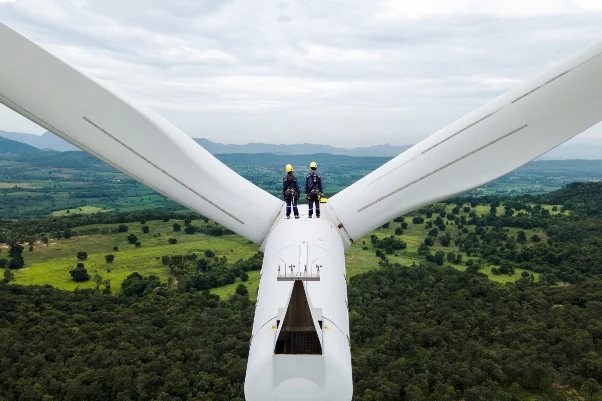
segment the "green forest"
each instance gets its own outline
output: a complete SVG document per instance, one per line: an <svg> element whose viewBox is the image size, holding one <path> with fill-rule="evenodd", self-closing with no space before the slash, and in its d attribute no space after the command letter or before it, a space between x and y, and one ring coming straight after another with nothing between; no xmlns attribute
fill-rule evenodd
<svg viewBox="0 0 602 401"><path fill-rule="evenodd" d="M34 149L18 142L6 140L0 144L0 219L43 218L51 215L58 216L74 213L117 212L130 212L147 210L184 211L183 207L168 199L81 151L60 152ZM358 157L322 154L284 156L260 154L221 154L215 156L245 178L276 196L281 197L281 182L286 164L292 164L298 177L303 177L309 173L309 162L316 161L323 179L326 196L332 196L390 160L385 157ZM573 181L594 181L602 179L602 160L569 160L565 161L538 161L532 162L497 180L471 192L472 196L499 195L538 194L558 189Z"/></svg>
<svg viewBox="0 0 602 401"><path fill-rule="evenodd" d="M245 369L263 255L256 245L203 216L186 209L81 152L41 151L14 143L0 153L0 400L243 400ZM399 217L357 240L346 254L355 401L553 401L602 400L602 182L602 161L537 161L472 192ZM300 177L310 161L317 161L329 197L389 160L385 158L321 155L289 156L219 155L221 160L249 180L278 196L283 165L291 163Z"/></svg>
<svg viewBox="0 0 602 401"><path fill-rule="evenodd" d="M358 241L347 254L354 389L354 400L461 401L518 400L598 400L602 398L602 246L602 183L572 183L557 191L539 195L462 197L435 204L394 220ZM152 211L76 214L0 223L0 260L5 275L0 290L0 400L242 400L248 346L262 256L254 245L196 213Z"/></svg>

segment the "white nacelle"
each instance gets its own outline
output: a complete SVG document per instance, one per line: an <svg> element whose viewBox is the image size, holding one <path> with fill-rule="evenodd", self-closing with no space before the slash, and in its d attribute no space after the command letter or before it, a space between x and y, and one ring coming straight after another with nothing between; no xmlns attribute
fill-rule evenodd
<svg viewBox="0 0 602 401"><path fill-rule="evenodd" d="M254 323L245 384L245 396L247 401L288 400L334 400L349 401L352 397L352 380L344 250L343 242L337 228L329 219L327 207L323 207L322 219L308 219L305 211L307 207L301 206L301 219L283 219L284 213L280 215L267 237ZM318 327L322 348L322 355L297 355L275 354L276 339L292 292L294 281L279 281L277 276L304 275L307 265L307 276L314 278L319 275L319 281L302 281L316 320L321 320L322 328Z"/></svg>

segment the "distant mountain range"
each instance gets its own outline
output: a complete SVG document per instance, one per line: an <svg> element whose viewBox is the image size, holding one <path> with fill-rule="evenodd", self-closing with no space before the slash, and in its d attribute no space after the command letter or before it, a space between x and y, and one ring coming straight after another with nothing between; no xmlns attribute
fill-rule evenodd
<svg viewBox="0 0 602 401"><path fill-rule="evenodd" d="M387 144L349 149L320 144L279 144L251 143L244 145L216 143L204 138L192 138L212 154L230 154L245 153L250 154L267 153L279 155L294 155L324 153L336 155L359 156L394 157L408 149L412 146L395 146ZM578 143L574 144L563 144L542 156L537 160L566 160L575 159L598 160L602 159L602 146L598 145ZM6 138L32 146L38 149L48 149L62 151L78 150L79 149L48 131L40 136L31 134L0 131L0 137ZM2 146L8 146L0 141L0 152L4 151Z"/></svg>
<svg viewBox="0 0 602 401"><path fill-rule="evenodd" d="M21 153L25 152L38 151L38 149L34 147L21 142L16 141L12 140L2 137L0 137L0 154L8 154L6 153L14 154Z"/></svg>
<svg viewBox="0 0 602 401"><path fill-rule="evenodd" d="M359 156L372 156L391 157L396 156L411 147L411 145L403 146L393 146L388 144L348 149L344 148L333 147L329 145L315 144L278 144L250 143L245 145L227 144L216 143L204 138L192 138L204 148L212 154L259 153L267 153L281 155L294 155L323 153L336 155Z"/></svg>
<svg viewBox="0 0 602 401"><path fill-rule="evenodd" d="M44 134L40 135L12 132L0 131L0 136L5 138L23 143L34 147L38 149L48 149L62 151L66 151L79 150L79 149L57 136L49 132L45 132Z"/></svg>
<svg viewBox="0 0 602 401"><path fill-rule="evenodd" d="M285 145L258 143L251 143L244 145L226 144L216 143L204 138L192 138L212 154L259 153L268 153L282 155L291 155L325 153L337 155L360 156L371 156L392 157L397 155L410 148L410 146L394 146L387 144L368 147L362 147L350 149L334 147L328 145L316 144L289 144ZM40 136L31 134L0 131L0 136L5 138L24 143L39 149L48 149L62 151L78 150L79 149L48 131Z"/></svg>

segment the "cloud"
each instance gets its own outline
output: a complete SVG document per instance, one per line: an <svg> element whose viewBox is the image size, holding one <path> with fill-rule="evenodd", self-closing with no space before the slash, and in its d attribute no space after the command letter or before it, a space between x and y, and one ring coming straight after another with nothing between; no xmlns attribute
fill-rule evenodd
<svg viewBox="0 0 602 401"><path fill-rule="evenodd" d="M304 1L180 0L21 0L2 6L2 20L93 77L154 109L192 136L233 143L261 142L319 142L348 147L385 143L400 145L416 142L587 45L602 35L602 6L595 0L436 0L414 1L308 0ZM5 110L0 112L0 129L35 131L31 124ZM581 135L580 140L597 141L594 129Z"/></svg>

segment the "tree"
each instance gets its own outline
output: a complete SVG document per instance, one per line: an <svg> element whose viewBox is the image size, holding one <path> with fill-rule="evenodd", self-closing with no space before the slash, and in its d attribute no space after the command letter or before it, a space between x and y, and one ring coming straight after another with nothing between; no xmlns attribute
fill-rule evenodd
<svg viewBox="0 0 602 401"><path fill-rule="evenodd" d="M100 274L95 274L93 277L93 281L95 282L96 286L96 290L98 291L103 281L102 276L98 275Z"/></svg>
<svg viewBox="0 0 602 401"><path fill-rule="evenodd" d="M82 265L70 271L71 276L73 281L80 282L88 281L90 278L89 274L87 273L87 269L85 269Z"/></svg>
<svg viewBox="0 0 602 401"><path fill-rule="evenodd" d="M534 234L530 237L530 241L536 243L540 242L541 241L541 237L539 235L535 234Z"/></svg>
<svg viewBox="0 0 602 401"><path fill-rule="evenodd" d="M249 294L247 287L243 284L239 284L235 290L236 294L243 296L248 296Z"/></svg>
<svg viewBox="0 0 602 401"><path fill-rule="evenodd" d="M77 254L77 258L78 260L82 260L82 261L87 259L88 255L87 256L87 252L78 252Z"/></svg>
<svg viewBox="0 0 602 401"><path fill-rule="evenodd" d="M434 241L432 237L428 236L424 239L424 245L428 246L432 246L434 245Z"/></svg>
<svg viewBox="0 0 602 401"><path fill-rule="evenodd" d="M526 233L523 231L518 231L516 240L518 243L523 244L527 242L527 240Z"/></svg>
<svg viewBox="0 0 602 401"><path fill-rule="evenodd" d="M178 232L181 231L181 225L177 223L174 223L173 226L173 230L174 232Z"/></svg>
<svg viewBox="0 0 602 401"><path fill-rule="evenodd" d="M111 280L107 279L103 281L103 285L105 285L105 287L102 292L104 294L110 295L111 294L111 290L110 281Z"/></svg>
<svg viewBox="0 0 602 401"><path fill-rule="evenodd" d="M215 253L211 250L210 251L209 249L204 251L204 255L209 258L215 257Z"/></svg>
<svg viewBox="0 0 602 401"><path fill-rule="evenodd" d="M386 229L390 227L390 222L386 222L388 223L383 224L381 228Z"/></svg>
<svg viewBox="0 0 602 401"><path fill-rule="evenodd" d="M149 232L149 226L146 225L142 227L142 229L143 233L148 234Z"/></svg>
<svg viewBox="0 0 602 401"><path fill-rule="evenodd" d="M41 240L41 242L45 244L47 247L49 244L49 238L47 236L43 236Z"/></svg>
<svg viewBox="0 0 602 401"><path fill-rule="evenodd" d="M15 278L14 274L11 270L7 269L4 272L4 277L3 282L7 284L8 283L15 280Z"/></svg>
<svg viewBox="0 0 602 401"><path fill-rule="evenodd" d="M8 266L9 269L19 269L23 267L25 263L23 258L21 254L17 254L13 256L12 256L9 261Z"/></svg>
<svg viewBox="0 0 602 401"><path fill-rule="evenodd" d="M24 249L24 247L20 244L16 242L11 242L9 245L9 254L12 258L13 257L17 255L21 255L23 253Z"/></svg>
<svg viewBox="0 0 602 401"><path fill-rule="evenodd" d="M414 216L412 220L413 223L416 224L423 224L424 222L424 218L421 216Z"/></svg>
<svg viewBox="0 0 602 401"><path fill-rule="evenodd" d="M138 248L142 247L141 246L141 242L140 241L136 241L135 243L135 247Z"/></svg>
<svg viewBox="0 0 602 401"><path fill-rule="evenodd" d="M597 381L593 378L588 378L584 383L581 388L581 391L587 395L589 400L589 401L593 401L594 399L594 395L599 392L601 391L601 387Z"/></svg>
<svg viewBox="0 0 602 401"><path fill-rule="evenodd" d="M242 272L240 278L241 276L241 281L246 282L248 281L249 277L248 273L246 272Z"/></svg>
<svg viewBox="0 0 602 401"><path fill-rule="evenodd" d="M138 241L138 237L134 234L129 234L127 238L127 239L130 244L134 244Z"/></svg>
<svg viewBox="0 0 602 401"><path fill-rule="evenodd" d="M6 258L0 258L0 268L4 269L5 268L9 266L9 260Z"/></svg>
<svg viewBox="0 0 602 401"><path fill-rule="evenodd" d="M453 263L455 261L456 255L454 252L448 252L446 256L447 260L449 263Z"/></svg>
<svg viewBox="0 0 602 401"><path fill-rule="evenodd" d="M397 227L395 230L395 234L398 235L402 235L403 233L403 231L401 227Z"/></svg>
<svg viewBox="0 0 602 401"><path fill-rule="evenodd" d="M446 247L450 246L451 241L451 237L448 232L447 234L440 237L439 236L439 240L441 244L441 245Z"/></svg>
<svg viewBox="0 0 602 401"><path fill-rule="evenodd" d="M421 389L418 386L414 385L408 385L405 389L405 400L410 401L424 401L425 399Z"/></svg>
<svg viewBox="0 0 602 401"><path fill-rule="evenodd" d="M188 234L194 234L196 232L196 228L195 227L191 225L187 225L184 230L185 233Z"/></svg>
<svg viewBox="0 0 602 401"><path fill-rule="evenodd" d="M105 259L107 263L113 263L115 256L112 254L107 254L109 255L105 255Z"/></svg>
<svg viewBox="0 0 602 401"><path fill-rule="evenodd" d="M443 265L445 256L445 252L443 251L437 251L434 256L434 261L439 265Z"/></svg>
<svg viewBox="0 0 602 401"><path fill-rule="evenodd" d="M72 234L70 229L68 228L66 228L63 232L63 234L62 232L64 238L67 239L71 238Z"/></svg>
<svg viewBox="0 0 602 401"><path fill-rule="evenodd" d="M177 239L173 238L169 238L168 241L169 244L175 244L177 243Z"/></svg>
<svg viewBox="0 0 602 401"><path fill-rule="evenodd" d="M116 246L114 246L113 249L113 251L117 251L120 249Z"/></svg>
<svg viewBox="0 0 602 401"><path fill-rule="evenodd" d="M118 228L118 232L127 232L128 230L128 226L126 225L119 225Z"/></svg>

